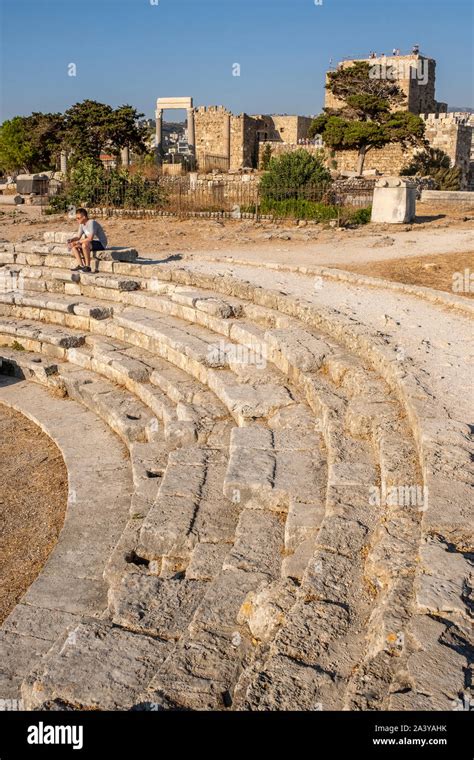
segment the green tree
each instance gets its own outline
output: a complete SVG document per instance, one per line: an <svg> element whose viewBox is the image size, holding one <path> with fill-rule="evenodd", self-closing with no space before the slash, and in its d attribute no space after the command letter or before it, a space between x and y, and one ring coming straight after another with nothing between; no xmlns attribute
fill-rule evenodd
<svg viewBox="0 0 474 760"><path fill-rule="evenodd" d="M386 78L372 76L369 63L361 61L347 67L341 67L329 73L326 87L341 104L335 108L326 108L323 113L314 120L309 131L310 136L321 135L325 144L331 148L339 150L358 150L357 173L362 175L367 151L392 143L399 143L405 146L420 144L424 134L424 123L421 118L407 111L395 110L404 103L407 99L389 72Z"/></svg>
<svg viewBox="0 0 474 760"><path fill-rule="evenodd" d="M28 134L25 117L18 116L6 121L0 127L0 167L5 173L18 172L29 172L32 165L33 157L33 149Z"/></svg>
<svg viewBox="0 0 474 760"><path fill-rule="evenodd" d="M416 154L408 165L402 169L402 174L409 176L429 176L433 178L439 190L459 190L461 185L461 171L459 167L452 167L450 157L443 150L426 146L424 150Z"/></svg>
<svg viewBox="0 0 474 760"><path fill-rule="evenodd" d="M86 100L76 104L65 112L65 144L70 151L72 165L88 158L97 165L100 163L100 155L108 139L113 110L110 106L90 100Z"/></svg>
<svg viewBox="0 0 474 760"><path fill-rule="evenodd" d="M71 159L73 164L87 158L91 159L94 163L99 164L101 151L107 150L116 156L120 155L120 150L125 147L129 147L140 153L146 151L145 137L146 133L146 127L138 121L144 116L129 105L124 105L114 110L111 106L90 100L86 100L73 106L65 113L65 143L71 152Z"/></svg>
<svg viewBox="0 0 474 760"><path fill-rule="evenodd" d="M331 177L329 172L323 164L321 158L304 149L299 149L293 152L285 153L278 157L271 158L268 171L261 179L260 188L263 198L278 200L290 198L304 197L305 188L317 186L323 186L331 182Z"/></svg>
<svg viewBox="0 0 474 760"><path fill-rule="evenodd" d="M33 152L34 158L33 162L35 171L53 170L57 168L58 158L61 148L64 136L64 117L59 113L47 114L36 112L26 118L26 127Z"/></svg>
<svg viewBox="0 0 474 760"><path fill-rule="evenodd" d="M118 157L122 148L126 147L140 154L145 154L147 151L146 140L149 130L145 123L139 123L145 114L138 113L133 107L127 105L123 105L112 112L108 134L108 140L110 147L112 153Z"/></svg>
<svg viewBox="0 0 474 760"><path fill-rule="evenodd" d="M264 146L262 153L261 162L260 168L265 171L269 170L270 163L272 156L272 149L271 144L267 142Z"/></svg>

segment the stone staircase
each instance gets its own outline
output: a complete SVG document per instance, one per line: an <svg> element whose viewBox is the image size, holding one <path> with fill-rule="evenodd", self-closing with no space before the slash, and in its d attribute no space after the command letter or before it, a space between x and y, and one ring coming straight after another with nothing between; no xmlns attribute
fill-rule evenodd
<svg viewBox="0 0 474 760"><path fill-rule="evenodd" d="M415 372L402 374L393 359L393 347L368 340L337 313L315 309L301 300L226 275L217 277L187 268L153 264L125 252L95 260L95 274L71 273L61 232L45 241L0 249L0 355L3 373L45 386L66 409L71 399L101 420L126 445L133 485L128 518L118 541L105 559L103 576L108 587L107 605L58 629L49 649L30 654L20 691L28 709L325 709L448 709L468 688L470 537L466 478L461 467L456 480L439 466L439 443L427 435L419 420L430 411L430 401ZM23 609L25 649L35 628ZM446 494L451 489L453 509L447 509ZM15 609L3 627L11 629Z"/></svg>

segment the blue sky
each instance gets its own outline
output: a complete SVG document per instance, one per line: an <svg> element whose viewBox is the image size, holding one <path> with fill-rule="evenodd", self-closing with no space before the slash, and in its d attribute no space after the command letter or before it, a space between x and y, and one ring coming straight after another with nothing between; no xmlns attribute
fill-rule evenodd
<svg viewBox="0 0 474 760"><path fill-rule="evenodd" d="M157 0L104 0L0 0L2 14L0 120L37 111L62 111L86 97L117 106L128 102L149 116L153 116L156 97L193 95L195 105L223 104L234 112L318 114L322 105L325 72L331 59L335 62L342 57L366 55L370 50L390 52L394 46L407 51L417 42L424 53L437 59L437 99L458 106L473 106L472 79L473 42L471 0L323 0L320 6L313 0ZM232 76L233 63L241 64L241 77ZM67 76L70 62L77 66L76 77Z"/></svg>

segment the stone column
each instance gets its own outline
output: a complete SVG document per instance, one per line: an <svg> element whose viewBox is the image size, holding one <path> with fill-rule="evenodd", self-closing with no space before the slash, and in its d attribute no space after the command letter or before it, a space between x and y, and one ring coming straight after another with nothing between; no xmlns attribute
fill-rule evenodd
<svg viewBox="0 0 474 760"><path fill-rule="evenodd" d="M121 165L124 167L128 167L130 164L130 155L129 148L130 147L126 146L121 150Z"/></svg>
<svg viewBox="0 0 474 760"><path fill-rule="evenodd" d="M187 110L187 124L188 144L190 149L194 152L195 148L195 133L194 110L192 107Z"/></svg>
<svg viewBox="0 0 474 760"><path fill-rule="evenodd" d="M156 145L157 155L160 156L162 155L162 131L163 109L157 109L156 114Z"/></svg>
<svg viewBox="0 0 474 760"><path fill-rule="evenodd" d="M64 174L68 173L67 172L67 153L64 149L60 154L60 171Z"/></svg>

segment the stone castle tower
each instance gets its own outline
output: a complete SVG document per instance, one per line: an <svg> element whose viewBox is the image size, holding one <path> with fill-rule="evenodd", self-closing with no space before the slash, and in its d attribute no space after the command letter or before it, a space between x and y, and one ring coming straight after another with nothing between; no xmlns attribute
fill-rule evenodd
<svg viewBox="0 0 474 760"><path fill-rule="evenodd" d="M397 110L405 109L423 118L425 122L425 136L431 147L442 149L450 157L452 166L458 166L461 171L461 189L467 189L474 184L473 141L473 120L469 118L469 114L447 113L447 104L437 101L435 97L436 60L419 54L412 54L404 56L379 56L372 58L342 60L337 66L346 68L361 60L370 64L373 78L388 77L396 81L406 97L405 105L397 106ZM373 149L366 154L365 171L377 171L383 174L400 174L402 169L410 162L414 153L414 149L404 150L400 144L392 144L380 149ZM355 171L357 164L357 151L336 151L332 157L339 171L346 172ZM343 104L326 89L325 108L338 108Z"/></svg>

